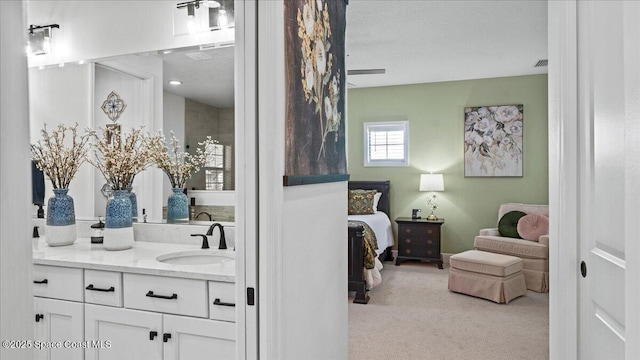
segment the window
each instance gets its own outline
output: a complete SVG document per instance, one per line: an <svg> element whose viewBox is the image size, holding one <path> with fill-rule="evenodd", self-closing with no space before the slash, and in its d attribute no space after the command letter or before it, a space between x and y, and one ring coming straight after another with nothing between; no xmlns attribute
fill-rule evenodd
<svg viewBox="0 0 640 360"><path fill-rule="evenodd" d="M224 170L223 172L225 156L224 155L224 145L216 144L212 144L205 149L206 161L204 165L205 173L205 190L216 190L218 191L223 190L224 182Z"/></svg>
<svg viewBox="0 0 640 360"><path fill-rule="evenodd" d="M364 166L408 166L408 121L396 121L392 122L374 122L364 123Z"/></svg>

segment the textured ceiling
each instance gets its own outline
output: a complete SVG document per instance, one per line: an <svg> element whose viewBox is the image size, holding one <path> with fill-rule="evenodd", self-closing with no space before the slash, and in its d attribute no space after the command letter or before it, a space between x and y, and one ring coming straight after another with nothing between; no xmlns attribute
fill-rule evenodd
<svg viewBox="0 0 640 360"><path fill-rule="evenodd" d="M547 1L484 1L379 0L350 0L347 9L347 69L385 68L386 75L358 75L348 76L348 82L358 87L364 87L433 82L547 73L547 68L533 68L539 59L547 59Z"/></svg>

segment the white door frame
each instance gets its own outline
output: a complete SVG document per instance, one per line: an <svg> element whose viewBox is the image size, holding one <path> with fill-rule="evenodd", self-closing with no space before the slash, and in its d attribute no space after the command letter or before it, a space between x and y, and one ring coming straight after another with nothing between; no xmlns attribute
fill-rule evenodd
<svg viewBox="0 0 640 360"><path fill-rule="evenodd" d="M578 195L580 150L579 136L583 135L578 125L578 85L582 79L577 78L578 68L577 50L578 44L578 16L576 0L548 1L549 99L549 194L550 216L550 304L549 311L550 329L549 333L550 359L577 359L580 352L578 325L581 321L578 304L578 291L580 255L580 240L578 236L580 200ZM637 280L640 275L640 218L637 206L640 201L640 123L640 66L640 25L636 20L640 12L640 2L624 2L625 25L624 32L625 50L626 142L633 145L625 161L625 203L619 205L625 207L625 225L626 283L625 302L626 322L625 339L640 339L640 309L636 306L640 293L640 285ZM640 359L640 345L638 341L630 340L625 343L625 359Z"/></svg>
<svg viewBox="0 0 640 360"><path fill-rule="evenodd" d="M549 180L550 244L549 339L550 359L577 359L577 334L578 327L577 290L579 254L577 232L578 194L577 190L578 178L578 134L577 99L577 32L576 1L548 1L548 46L549 68L548 76L549 116Z"/></svg>
<svg viewBox="0 0 640 360"><path fill-rule="evenodd" d="M258 358L258 300L257 296L258 266L257 256L258 232L257 206L258 202L257 186L258 182L257 131L257 40L256 36L257 18L257 7L256 0L236 0L235 13L236 28L235 59L235 99L236 188L236 206L235 210L236 228L236 323L237 327L236 340L236 356L238 360ZM256 289L255 306L247 306L247 291L249 287Z"/></svg>

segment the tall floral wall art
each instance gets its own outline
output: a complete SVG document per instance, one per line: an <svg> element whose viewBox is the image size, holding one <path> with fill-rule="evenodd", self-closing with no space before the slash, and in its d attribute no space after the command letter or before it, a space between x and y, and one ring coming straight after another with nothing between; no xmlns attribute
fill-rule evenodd
<svg viewBox="0 0 640 360"><path fill-rule="evenodd" d="M523 105L505 105L499 106L465 107L465 145L464 163L466 177L521 177L523 173Z"/></svg>
<svg viewBox="0 0 640 360"><path fill-rule="evenodd" d="M286 105L286 159L284 185L298 185L322 182L346 180L345 121L345 94L346 90L345 61L346 2L342 0L288 0L284 2L285 11Z"/></svg>

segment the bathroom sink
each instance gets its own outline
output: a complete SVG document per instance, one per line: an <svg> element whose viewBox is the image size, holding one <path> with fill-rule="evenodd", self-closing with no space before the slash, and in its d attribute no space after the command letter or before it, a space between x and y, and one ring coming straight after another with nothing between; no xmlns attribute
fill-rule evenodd
<svg viewBox="0 0 640 360"><path fill-rule="evenodd" d="M156 259L157 261L169 264L180 265L204 265L219 264L235 260L235 255L233 251L225 250L208 250L198 250L177 252L160 255Z"/></svg>

